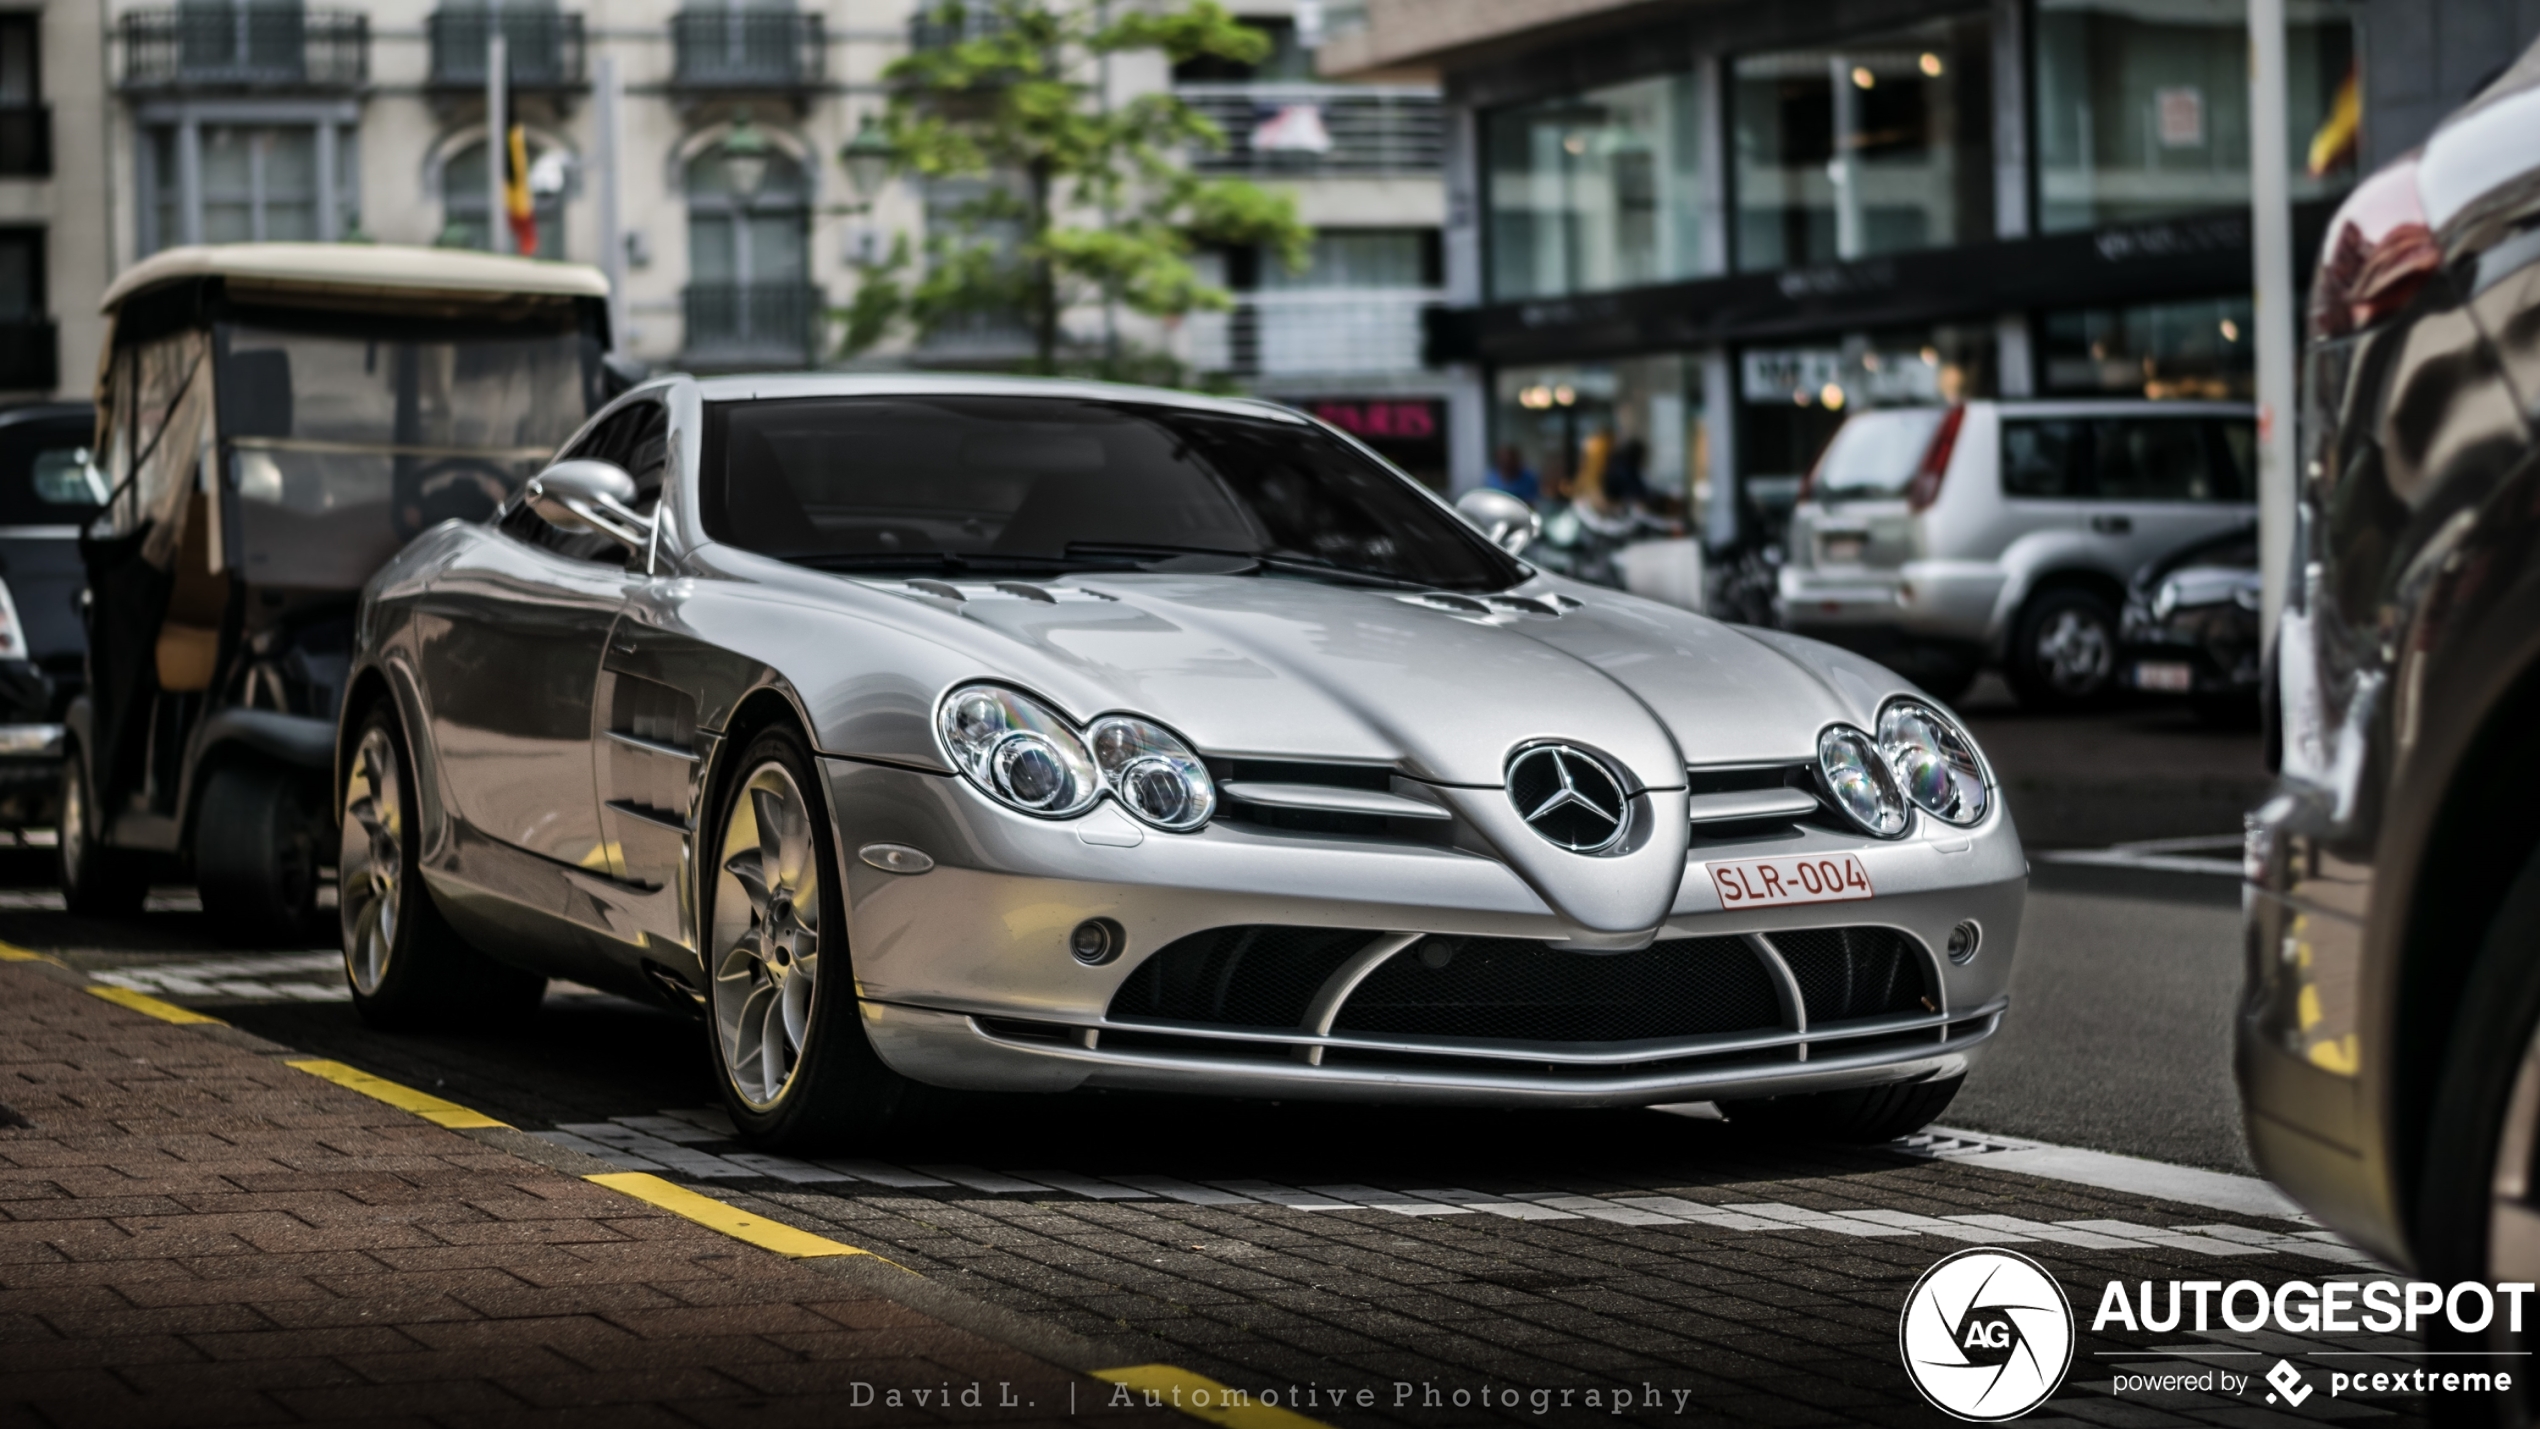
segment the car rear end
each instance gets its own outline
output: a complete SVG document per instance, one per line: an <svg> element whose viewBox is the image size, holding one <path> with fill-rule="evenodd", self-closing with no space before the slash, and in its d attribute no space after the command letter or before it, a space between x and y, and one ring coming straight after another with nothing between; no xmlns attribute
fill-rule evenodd
<svg viewBox="0 0 2540 1429"><path fill-rule="evenodd" d="M20 827L50 823L57 794L65 709L84 684L85 634L78 602L85 583L78 550L78 533L102 503L105 482L90 460L94 418L88 403L25 406L0 412L0 826Z"/></svg>
<svg viewBox="0 0 2540 1429"><path fill-rule="evenodd" d="M1949 534L1985 525L1981 510L1993 491L1988 459L1997 420L1992 403L1868 410L1846 421L1807 478L1791 520L1788 559L1781 572L1776 612L1783 627L1870 656L1943 694L1954 693L1978 668L2001 577L1989 560L1969 560Z"/></svg>

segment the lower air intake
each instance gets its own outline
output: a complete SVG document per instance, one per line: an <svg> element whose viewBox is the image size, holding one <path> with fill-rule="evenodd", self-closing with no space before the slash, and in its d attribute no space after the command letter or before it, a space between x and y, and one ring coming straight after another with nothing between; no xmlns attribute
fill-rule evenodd
<svg viewBox="0 0 2540 1429"><path fill-rule="evenodd" d="M1774 932L1767 936L1792 970L1811 1026L1835 1021L1937 1010L1929 995L1926 961L1913 941L1897 930L1875 926Z"/></svg>
<svg viewBox="0 0 2540 1429"><path fill-rule="evenodd" d="M1782 1020L1770 975L1756 953L1739 938L1665 940L1633 953L1585 954L1527 940L1432 936L1393 957L1371 974L1342 1005L1334 1032L1546 1042L1623 1042L1775 1028Z"/></svg>

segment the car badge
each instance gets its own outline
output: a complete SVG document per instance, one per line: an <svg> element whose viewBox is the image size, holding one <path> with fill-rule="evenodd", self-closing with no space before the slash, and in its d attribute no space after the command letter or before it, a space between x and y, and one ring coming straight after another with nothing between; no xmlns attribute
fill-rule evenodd
<svg viewBox="0 0 2540 1429"><path fill-rule="evenodd" d="M1548 841L1578 854L1598 854L1611 849L1624 840L1631 822L1629 799L1623 783L1604 761L1570 745L1544 744L1521 751L1509 766L1508 791L1513 805L1527 824Z"/></svg>

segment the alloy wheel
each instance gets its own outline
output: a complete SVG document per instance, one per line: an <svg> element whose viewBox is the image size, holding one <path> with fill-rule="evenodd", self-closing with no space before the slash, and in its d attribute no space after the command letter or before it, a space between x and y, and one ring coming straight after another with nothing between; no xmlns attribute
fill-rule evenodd
<svg viewBox="0 0 2540 1429"><path fill-rule="evenodd" d="M2113 641L2106 624L2086 611L2068 608L2054 612L2040 631L2036 643L2037 667L2051 688L2063 696L2081 696L2096 693L2106 682L2114 663Z"/></svg>
<svg viewBox="0 0 2540 1429"><path fill-rule="evenodd" d="M721 839L712 928L713 970L712 1009L725 1070L742 1101L757 1111L773 1107L790 1087L808 1043L819 970L820 877L809 804L787 767L770 760L752 769L729 813Z"/></svg>
<svg viewBox="0 0 2540 1429"><path fill-rule="evenodd" d="M374 725L365 732L346 781L338 868L347 973L356 990L366 996L376 994L387 972L402 908L402 804L396 753L387 729Z"/></svg>
<svg viewBox="0 0 2540 1429"><path fill-rule="evenodd" d="M2488 1239L2488 1268L2491 1279L2508 1282L2540 1279L2540 1199L2535 1199L2535 1152L2540 1152L2540 1031L2536 1031L2522 1056L2496 1139L2496 1155L2490 1183Z"/></svg>

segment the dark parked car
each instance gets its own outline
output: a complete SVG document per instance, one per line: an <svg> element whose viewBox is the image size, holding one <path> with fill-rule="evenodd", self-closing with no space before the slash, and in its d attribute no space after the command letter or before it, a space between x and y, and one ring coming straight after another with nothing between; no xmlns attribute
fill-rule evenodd
<svg viewBox="0 0 2540 1429"><path fill-rule="evenodd" d="M2535 47L2412 153L2371 176L2345 201L2324 242L2309 309L2296 552L2276 646L2281 782L2248 826L2248 988L2239 1012L2238 1063L2251 1148L2262 1169L2326 1222L2378 1256L2435 1281L2540 1282L2540 818L2540 452L2540 144L2540 47ZM2532 1378L2514 1373L2518 1393L2451 1407L2451 1419L2530 1421ZM2530 1335L2496 1314L2496 1328L2440 1349L2528 1350Z"/></svg>
<svg viewBox="0 0 2540 1429"><path fill-rule="evenodd" d="M2121 623L2120 679L2129 687L2149 694L2185 697L2208 723L2239 723L2255 718L2261 681L2261 579L2256 526L2251 524L2191 543L2145 566L2131 581Z"/></svg>
<svg viewBox="0 0 2540 1429"><path fill-rule="evenodd" d="M55 818L65 708L83 687L85 642L79 604L84 578L76 542L81 528L103 504L104 484L91 459L94 408L84 402L27 405L0 410L0 828L45 825Z"/></svg>

